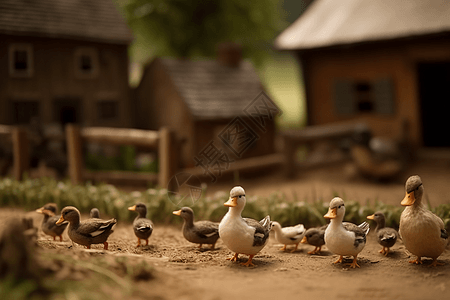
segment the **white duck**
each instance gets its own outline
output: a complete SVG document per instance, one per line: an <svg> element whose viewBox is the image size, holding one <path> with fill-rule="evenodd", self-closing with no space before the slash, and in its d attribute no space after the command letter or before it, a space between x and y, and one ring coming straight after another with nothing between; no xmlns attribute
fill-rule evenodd
<svg viewBox="0 0 450 300"><path fill-rule="evenodd" d="M249 255L249 260L241 265L248 266L255 266L252 262L253 257L264 248L268 241L269 233L271 229L271 224L270 217L267 216L259 222L253 219L247 218L242 218L241 214L246 204L245 192L243 188L239 186L235 186L230 192L230 198L224 205L230 208L225 216L224 216L219 225L219 235L220 237L228 248L236 254L227 260L237 261L239 253Z"/></svg>
<svg viewBox="0 0 450 300"><path fill-rule="evenodd" d="M295 252L297 249L299 244L302 240L304 236L305 232L305 228L303 224L299 224L294 226L286 227L282 228L282 227L279 223L274 221L272 224L272 228L275 232L275 237L279 243L284 244L284 246L279 250L286 251L287 245L295 245L295 248L290 252Z"/></svg>
<svg viewBox="0 0 450 300"><path fill-rule="evenodd" d="M334 197L330 203L328 213L323 217L330 219L330 223L325 232L325 243L328 249L332 252L341 256L335 263L339 263L343 261L343 256L354 256L353 262L348 266L352 268L360 267L357 263L357 255L364 249L366 242L366 237L370 228L368 223L364 222L358 226L352 223L342 222L345 214L345 210L344 201L338 197Z"/></svg>
<svg viewBox="0 0 450 300"><path fill-rule="evenodd" d="M437 216L428 210L422 203L422 198L424 189L422 183L422 179L416 175L408 178L405 185L406 193L405 197L401 203L405 208L401 215L400 220L399 232L407 250L418 257L410 262L411 263L422 264L421 257L429 257L433 259L431 266L441 265L444 263L438 263L437 259L445 249L449 239L442 220Z"/></svg>

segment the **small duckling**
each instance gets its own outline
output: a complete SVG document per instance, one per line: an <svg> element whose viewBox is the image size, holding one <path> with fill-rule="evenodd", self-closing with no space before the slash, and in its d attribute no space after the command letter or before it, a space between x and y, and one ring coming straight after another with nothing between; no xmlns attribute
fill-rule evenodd
<svg viewBox="0 0 450 300"><path fill-rule="evenodd" d="M182 217L184 221L182 229L183 235L187 241L198 244L200 249L203 244L211 244L211 250L215 249L215 244L219 238L219 234L218 230L219 226L219 223L213 222L207 220L194 222L194 213L192 209L188 207L184 207L179 210L172 213Z"/></svg>
<svg viewBox="0 0 450 300"><path fill-rule="evenodd" d="M117 223L116 219L105 220L97 219L88 219L80 223L80 213L78 209L72 206L66 206L61 212L61 216L55 224L59 224L65 221L69 221L68 235L72 241L78 244L86 246L89 250L92 244L104 244L104 250L108 250L108 245L107 240L110 234L113 233L112 227Z"/></svg>
<svg viewBox="0 0 450 300"><path fill-rule="evenodd" d="M382 212L378 211L373 214L374 215L367 216L367 219L374 220L377 225L376 229L377 239L378 243L383 247L379 252L386 256L387 256L389 252L391 247L393 247L396 242L398 235L397 231L393 228L385 227L385 217Z"/></svg>
<svg viewBox="0 0 450 300"><path fill-rule="evenodd" d="M148 244L148 240L151 235L153 231L153 225L152 221L146 218L147 210L146 205L143 203L139 203L135 205L128 208L128 210L132 211L136 211L139 215L134 219L133 224L133 229L135 234L138 239L138 243L136 247L139 247L141 244L141 239L144 239L146 242L146 247Z"/></svg>
<svg viewBox="0 0 450 300"><path fill-rule="evenodd" d="M325 238L324 240L325 231L328 226L328 224L325 225L317 228L310 228L306 231L302 240L301 243L305 244L309 244L316 247L313 251L306 252L311 255L314 254L320 254L322 246L325 245Z"/></svg>
<svg viewBox="0 0 450 300"><path fill-rule="evenodd" d="M100 219L100 217L99 210L96 208L92 208L90 212L90 218L96 218Z"/></svg>
<svg viewBox="0 0 450 300"><path fill-rule="evenodd" d="M284 244L284 246L279 250L286 251L287 245L295 244L295 248L290 251L294 253L297 249L299 244L304 236L305 228L303 224L299 224L294 226L286 227L282 228L282 227L278 222L274 221L272 224L272 228L275 232L275 237L279 243Z"/></svg>
<svg viewBox="0 0 450 300"><path fill-rule="evenodd" d="M42 231L46 234L53 237L55 241L58 236L61 242L63 240L62 235L64 231L68 225L68 222L60 224L55 224L59 219L59 217L55 215L57 211L57 205L54 203L48 203L35 211L44 215L44 218L41 225Z"/></svg>

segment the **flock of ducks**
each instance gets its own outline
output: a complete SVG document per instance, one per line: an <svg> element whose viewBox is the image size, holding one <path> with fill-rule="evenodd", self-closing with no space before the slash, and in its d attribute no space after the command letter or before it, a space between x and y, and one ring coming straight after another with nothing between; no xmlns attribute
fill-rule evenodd
<svg viewBox="0 0 450 300"><path fill-rule="evenodd" d="M323 245L327 246L328 250L340 257L335 263L342 263L345 255L353 257L350 268L360 267L357 262L357 257L366 245L369 225L366 221L358 225L344 221L345 205L341 198L336 197L331 200L328 211L323 217L330 220L329 224L316 228L305 229L302 224L283 228L277 221L271 221L269 215L259 221L249 218L243 218L242 213L246 203L245 190L239 185L230 190L230 197L224 204L229 210L219 223L208 221L194 221L194 211L186 206L172 213L184 219L182 230L184 238L190 242L198 244L200 249L203 244L209 244L213 250L217 241L220 237L225 245L235 254L227 260L237 261L241 254L249 256L243 266L254 266L252 260L268 243L270 230L274 230L276 240L285 246L279 250L287 251L287 245L295 245L291 252L296 251L299 243L306 243L316 247L307 254L319 254ZM376 222L376 239L382 247L380 253L387 256L397 239L401 238L407 250L418 258L409 263L422 264L422 257L432 258L432 266L442 265L437 260L448 244L448 234L441 219L427 209L422 202L424 188L418 175L409 177L405 185L406 195L401 203L405 208L401 215L399 232L392 228L385 227L385 217L381 211L366 217ZM52 236L55 241L57 236L62 240L62 233L68 225L68 237L74 242L89 248L93 244L104 244L104 249L108 249L107 239L116 223L116 219L104 220L100 219L98 210L94 208L91 212L89 219L80 222L80 212L74 206L68 206L63 209L60 217L56 216L57 205L50 203L35 211L44 214L41 229L46 234ZM153 231L153 223L146 218L147 210L145 204L139 203L127 209L138 213L133 223L133 230L138 240L137 247L141 246L141 240L146 240L146 246Z"/></svg>

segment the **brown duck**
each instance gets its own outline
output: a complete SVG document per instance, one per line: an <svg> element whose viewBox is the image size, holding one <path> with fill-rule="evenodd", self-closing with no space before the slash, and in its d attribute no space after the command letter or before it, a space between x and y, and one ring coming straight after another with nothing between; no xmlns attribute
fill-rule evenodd
<svg viewBox="0 0 450 300"><path fill-rule="evenodd" d="M376 230L377 240L379 244L383 247L379 252L386 256L387 256L389 252L391 247L393 247L396 242L398 235L397 231L393 228L385 227L385 217L382 212L378 211L371 215L367 216L367 219L374 220L377 225Z"/></svg>
<svg viewBox="0 0 450 300"><path fill-rule="evenodd" d="M151 235L153 231L153 225L152 221L146 218L147 210L146 205L143 203L139 203L127 209L131 211L136 211L139 215L134 219L133 224L133 229L135 234L138 239L138 242L137 246L138 248L141 244L141 239L145 240L146 241L146 245L148 245L148 240Z"/></svg>
<svg viewBox="0 0 450 300"><path fill-rule="evenodd" d="M322 246L325 245L324 234L328 224L327 224L320 227L308 228L310 229L306 230L305 234L301 242L301 243L305 244L309 244L313 246L315 246L314 250L308 252L308 254L312 255L313 254L320 254Z"/></svg>
<svg viewBox="0 0 450 300"><path fill-rule="evenodd" d="M72 206L66 206L61 212L61 216L55 224L59 224L65 221L69 222L68 234L71 240L76 243L85 246L90 249L91 244L104 244L104 249L108 251L108 245L107 240L110 234L113 232L112 227L117 223L116 219L105 220L97 219L88 219L80 223L80 213L78 209Z"/></svg>
<svg viewBox="0 0 450 300"><path fill-rule="evenodd" d="M46 234L53 237L55 241L58 236L61 242L63 240L62 235L68 224L68 222L63 223L59 224L56 224L59 218L56 214L57 212L57 205L54 203L48 203L35 211L44 215L44 217L41 226L42 231Z"/></svg>

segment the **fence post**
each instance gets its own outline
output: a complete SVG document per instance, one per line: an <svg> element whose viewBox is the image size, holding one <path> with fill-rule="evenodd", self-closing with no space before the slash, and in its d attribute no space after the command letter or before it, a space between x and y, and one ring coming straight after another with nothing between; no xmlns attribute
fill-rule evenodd
<svg viewBox="0 0 450 300"><path fill-rule="evenodd" d="M159 149L158 153L159 161L159 174L158 183L161 188L168 188L169 182L170 180L175 174L177 166L177 160L175 140L175 135L170 129L166 127L162 127L159 131Z"/></svg>
<svg viewBox="0 0 450 300"><path fill-rule="evenodd" d="M83 180L83 168L82 147L82 143L81 134L79 126L72 124L67 124L65 130L66 131L67 149L69 174L72 184L80 184Z"/></svg>
<svg viewBox="0 0 450 300"><path fill-rule="evenodd" d="M14 127L12 131L13 153L13 175L16 180L23 180L23 173L29 169L29 146L27 134L26 130L22 128L18 127Z"/></svg>

